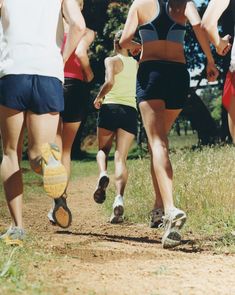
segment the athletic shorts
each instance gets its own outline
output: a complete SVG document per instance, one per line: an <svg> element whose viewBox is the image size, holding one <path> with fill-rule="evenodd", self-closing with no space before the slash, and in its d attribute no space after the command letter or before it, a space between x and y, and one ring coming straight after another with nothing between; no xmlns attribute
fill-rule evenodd
<svg viewBox="0 0 235 295"><path fill-rule="evenodd" d="M0 79L0 105L13 109L20 111L30 111L36 114L43 114L53 112L59 112L63 110L64 106L63 88L62 83L58 78L36 75L17 74L15 75L6 75Z"/></svg>
<svg viewBox="0 0 235 295"><path fill-rule="evenodd" d="M80 122L87 116L88 108L88 104L90 92L90 88L89 83L84 82L80 80L73 78L65 78L64 91L64 111L60 113L63 121L64 122L70 123L75 122Z"/></svg>
<svg viewBox="0 0 235 295"><path fill-rule="evenodd" d="M185 64L175 62L157 61L148 61L140 63L137 75L137 79L136 94L138 104L144 101L156 99L163 100L165 103L167 109L182 109L184 105L187 98L190 84L190 77Z"/></svg>
<svg viewBox="0 0 235 295"><path fill-rule="evenodd" d="M97 121L97 127L106 129L114 132L118 129L122 129L132 134L136 135L137 133L137 110L133 107L128 106L119 104L103 104L99 112L98 118Z"/></svg>
<svg viewBox="0 0 235 295"><path fill-rule="evenodd" d="M223 92L222 103L226 110L228 110L230 105L231 97L234 96L235 98L235 72L231 73L233 72L228 71L225 82Z"/></svg>

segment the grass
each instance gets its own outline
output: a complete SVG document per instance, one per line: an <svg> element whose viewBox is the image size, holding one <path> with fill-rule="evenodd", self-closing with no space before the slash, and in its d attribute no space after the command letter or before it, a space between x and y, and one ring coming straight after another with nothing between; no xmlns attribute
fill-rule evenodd
<svg viewBox="0 0 235 295"><path fill-rule="evenodd" d="M231 234L235 229L235 170L234 168L235 150L233 146L225 146L221 147L217 146L194 151L188 148L181 143L181 149L174 147L179 147L178 139L174 136L170 138L171 159L174 171L174 197L176 206L181 208L187 212L188 218L184 231L189 234L199 238L201 240L211 240L215 248L235 253L235 237ZM125 214L127 221L139 223L147 223L149 214L154 201L154 194L149 170L150 162L148 157L141 159L131 160L128 162L129 170L129 179L125 193ZM110 214L115 189L112 185L108 193L108 199L105 205L107 214ZM194 140L192 134L190 139Z"/></svg>

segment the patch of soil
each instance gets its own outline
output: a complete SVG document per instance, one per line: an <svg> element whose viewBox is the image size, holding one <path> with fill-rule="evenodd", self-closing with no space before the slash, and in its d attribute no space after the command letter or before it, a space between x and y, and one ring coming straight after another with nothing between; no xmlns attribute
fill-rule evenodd
<svg viewBox="0 0 235 295"><path fill-rule="evenodd" d="M28 279L33 281L37 277L48 282L48 294L69 294L90 295L94 294L103 295L123 295L192 294L235 294L235 255L216 255L199 247L195 241L187 240L179 247L173 250L164 250L161 246L161 239L162 231L150 229L147 224L133 224L111 225L102 211L102 207L93 201L93 192L96 181L95 177L87 179L80 179L79 184L74 182L70 184L68 204L73 214L73 224L67 231L50 225L47 219L47 213L51 205L51 200L43 196L37 199L37 204L32 199L24 205L24 217L27 229L31 236L36 236L41 248L45 248L45 252L54 254L49 263L32 266Z"/></svg>

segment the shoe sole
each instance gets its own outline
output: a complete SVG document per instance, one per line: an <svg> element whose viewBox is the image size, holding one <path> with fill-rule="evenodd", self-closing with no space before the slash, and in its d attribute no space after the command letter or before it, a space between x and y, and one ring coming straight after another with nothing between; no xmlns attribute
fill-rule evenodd
<svg viewBox="0 0 235 295"><path fill-rule="evenodd" d="M122 223L124 220L123 213L124 215L124 207L120 205L118 206L116 206L113 210L113 215L110 220L110 223L115 224Z"/></svg>
<svg viewBox="0 0 235 295"><path fill-rule="evenodd" d="M58 162L58 166L48 166L45 164L43 168L43 183L44 189L48 196L52 197L54 199L59 198L64 192L66 188L67 184L67 173L65 167L60 163L61 155L59 151L57 149L55 145L49 144L47 143L42 146L41 152L42 158L45 162L46 163L48 163L49 159L52 157Z"/></svg>
<svg viewBox="0 0 235 295"><path fill-rule="evenodd" d="M186 215L181 213L175 217L175 218L171 223L171 224L164 234L162 240L162 245L164 249L174 248L175 247L181 244L181 236L179 232L178 232L183 226L186 221Z"/></svg>
<svg viewBox="0 0 235 295"><path fill-rule="evenodd" d="M72 221L72 215L70 209L69 209L65 200L63 197L59 197L61 198L56 199L52 215L54 220L55 224L62 228L67 228L71 225Z"/></svg>
<svg viewBox="0 0 235 295"><path fill-rule="evenodd" d="M96 203L101 204L105 201L106 197L106 189L109 183L109 177L105 176L102 176L99 181L98 186L98 187L94 193L93 197Z"/></svg>
<svg viewBox="0 0 235 295"><path fill-rule="evenodd" d="M11 239L7 237L3 239L3 240L6 245L17 246L23 246L23 241L18 239Z"/></svg>

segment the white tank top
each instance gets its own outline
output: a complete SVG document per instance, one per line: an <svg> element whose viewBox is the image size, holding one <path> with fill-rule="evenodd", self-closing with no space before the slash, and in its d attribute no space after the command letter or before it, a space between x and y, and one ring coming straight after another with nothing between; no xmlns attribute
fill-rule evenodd
<svg viewBox="0 0 235 295"><path fill-rule="evenodd" d="M64 77L63 70L63 61L61 53L61 48L64 34L63 25L63 20L61 10L61 0L4 0L1 10L1 20L3 33L2 40L0 63L0 77L11 74L24 74L39 75L55 77L63 81Z"/></svg>

